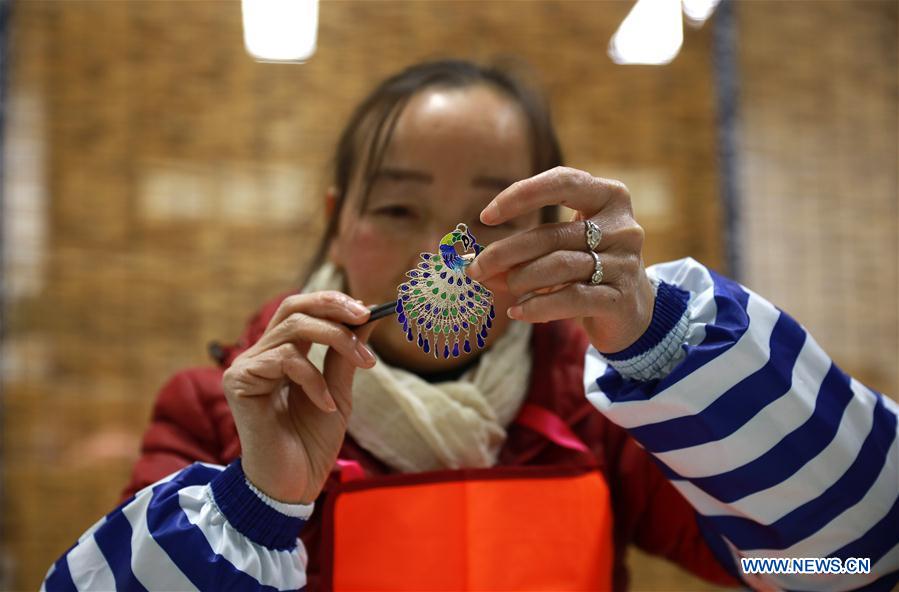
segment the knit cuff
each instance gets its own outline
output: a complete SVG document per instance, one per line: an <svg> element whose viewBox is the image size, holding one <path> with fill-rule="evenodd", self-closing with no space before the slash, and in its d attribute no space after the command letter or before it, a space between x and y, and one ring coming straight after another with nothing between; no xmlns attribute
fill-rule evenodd
<svg viewBox="0 0 899 592"><path fill-rule="evenodd" d="M656 294L652 319L649 327L635 343L620 352L610 353L599 352L605 361L625 378L644 381L662 378L670 371L682 355L682 346L685 342L689 325L687 310L689 299L689 292L667 283L659 282Z"/></svg>
<svg viewBox="0 0 899 592"><path fill-rule="evenodd" d="M241 459L236 459L210 482L214 501L221 512L232 526L250 540L267 548L277 550L290 550L295 548L299 532L312 512L314 505L288 504L275 501L254 487L248 482L242 469Z"/></svg>

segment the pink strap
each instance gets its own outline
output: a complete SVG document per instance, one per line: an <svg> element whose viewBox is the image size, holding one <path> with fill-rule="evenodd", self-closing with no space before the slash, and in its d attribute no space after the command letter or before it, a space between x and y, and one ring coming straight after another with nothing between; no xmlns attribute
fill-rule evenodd
<svg viewBox="0 0 899 592"><path fill-rule="evenodd" d="M581 452L589 453L590 449L580 440L563 420L556 414L538 405L526 403L522 407L515 422L542 435L554 443L565 448Z"/></svg>
<svg viewBox="0 0 899 592"><path fill-rule="evenodd" d="M361 480L365 478L365 472L360 463L353 460L347 460L338 458L336 462L340 475L340 482L345 483L351 481Z"/></svg>

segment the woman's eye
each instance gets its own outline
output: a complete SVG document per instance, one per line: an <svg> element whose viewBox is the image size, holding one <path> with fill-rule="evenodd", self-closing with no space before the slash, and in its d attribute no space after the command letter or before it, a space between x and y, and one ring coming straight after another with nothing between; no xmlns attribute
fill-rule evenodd
<svg viewBox="0 0 899 592"><path fill-rule="evenodd" d="M415 218L415 212L409 207L396 205L394 206L384 206L375 208L374 212L376 215L394 218Z"/></svg>

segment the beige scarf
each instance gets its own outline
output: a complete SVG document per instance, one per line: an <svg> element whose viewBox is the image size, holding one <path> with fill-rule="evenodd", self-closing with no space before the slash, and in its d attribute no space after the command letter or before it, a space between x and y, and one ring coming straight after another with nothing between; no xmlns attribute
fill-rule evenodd
<svg viewBox="0 0 899 592"><path fill-rule="evenodd" d="M404 369L389 366L379 358L373 369L356 371L353 388L354 400L348 431L359 444L391 467L402 472L417 472L448 468L476 468L493 466L506 437L506 429L516 416L528 389L531 367L530 339L531 325L513 320L506 331L459 380L433 384ZM345 290L343 275L334 265L326 263L313 274L304 289L306 293L328 289ZM309 359L321 370L326 348L316 344L309 352Z"/></svg>

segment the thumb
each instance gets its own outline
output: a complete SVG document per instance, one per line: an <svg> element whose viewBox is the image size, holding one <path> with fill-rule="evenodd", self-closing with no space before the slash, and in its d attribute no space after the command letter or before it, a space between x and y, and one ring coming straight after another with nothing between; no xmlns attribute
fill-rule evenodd
<svg viewBox="0 0 899 592"><path fill-rule="evenodd" d="M346 357L333 348L329 348L324 361L323 374L331 394L341 414L348 418L352 408L352 383L357 366ZM374 323L368 323L354 330L359 342L359 347L364 347L374 329Z"/></svg>
<svg viewBox="0 0 899 592"><path fill-rule="evenodd" d="M375 326L375 322L371 322L363 325L354 331L357 336L363 343L367 343L373 331Z"/></svg>

